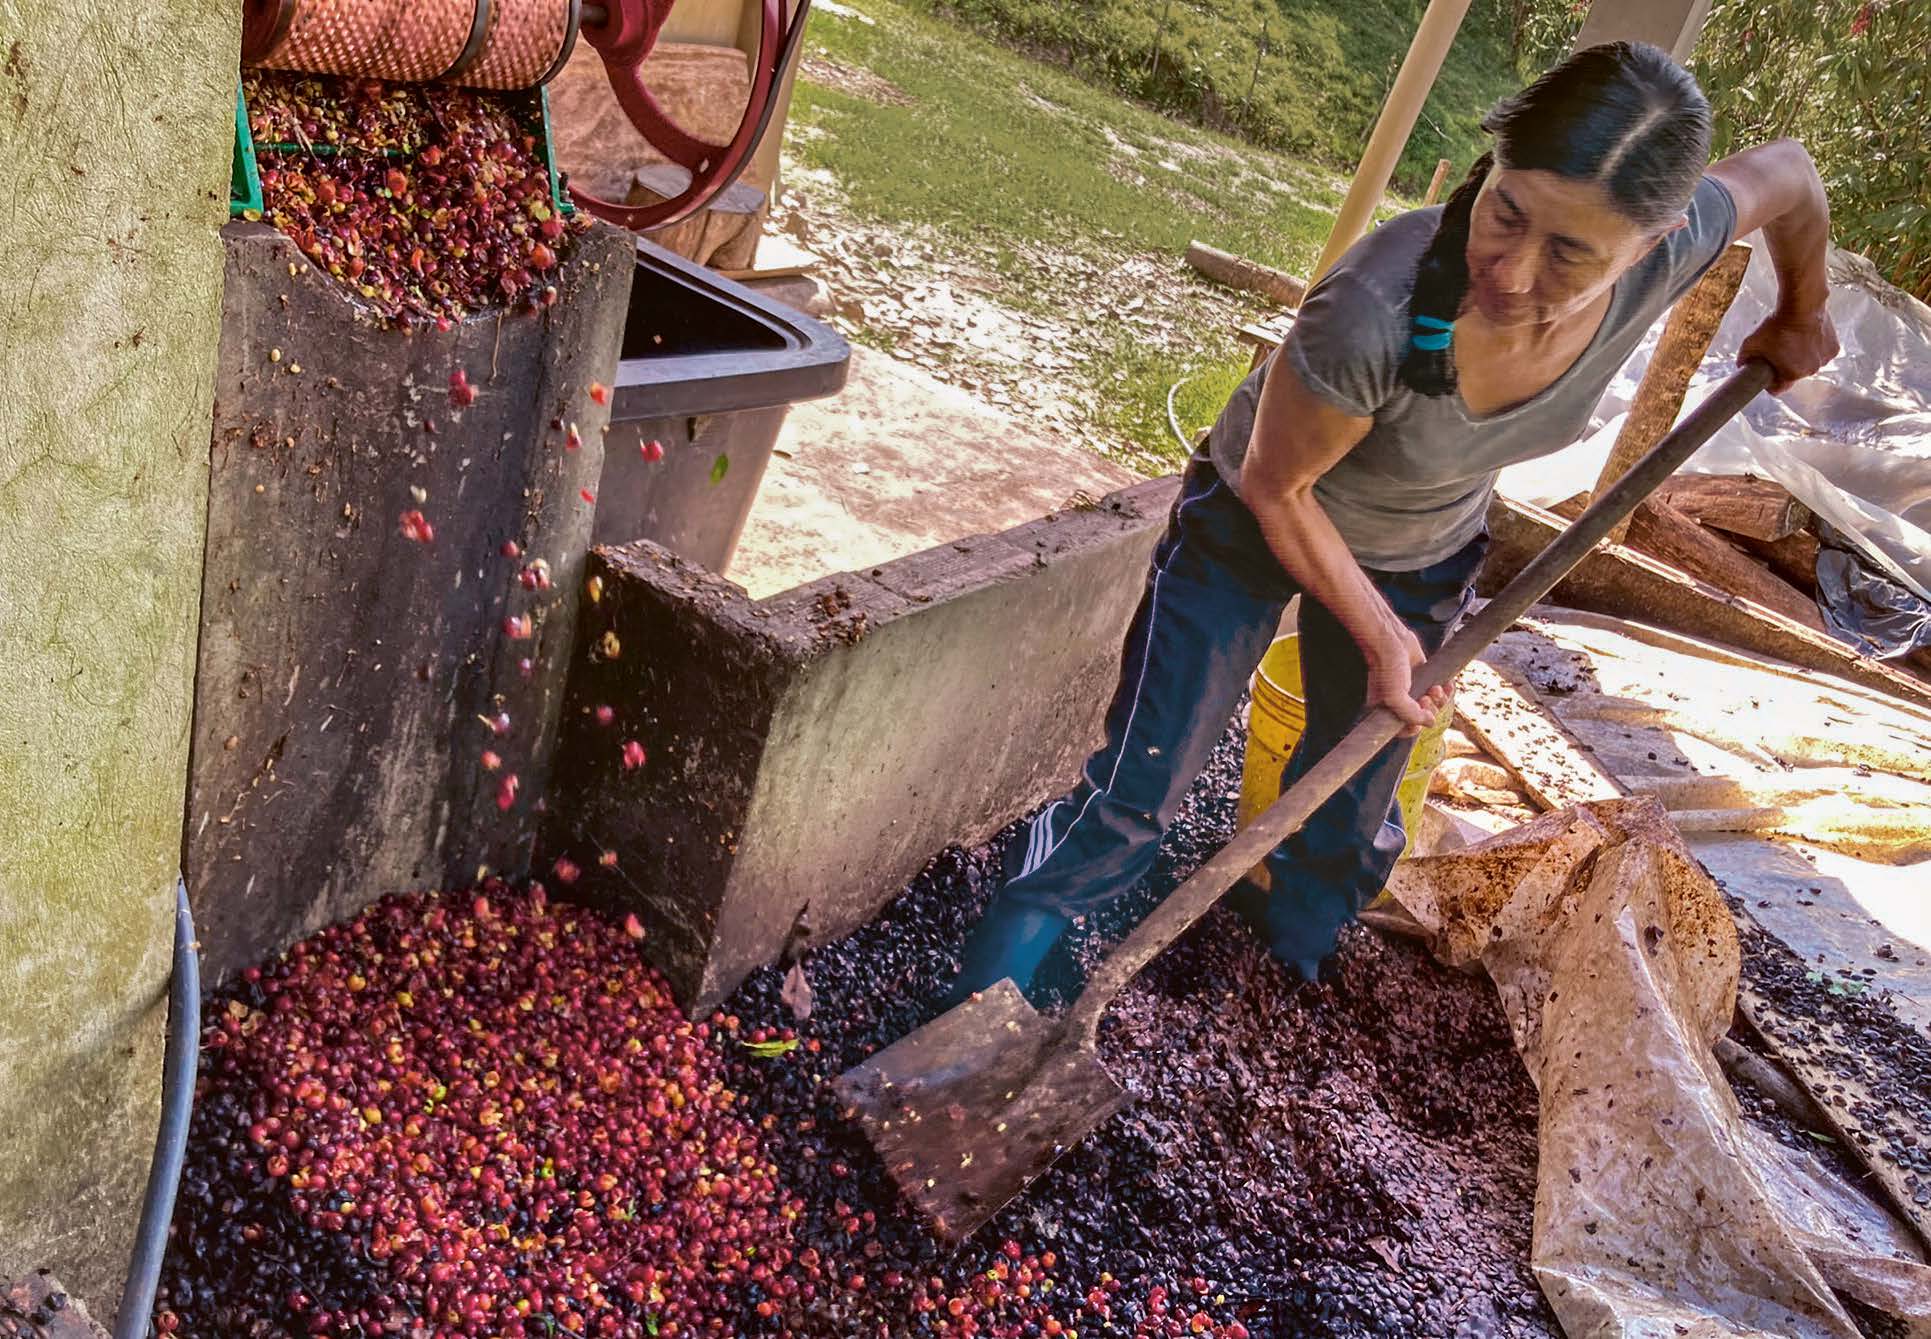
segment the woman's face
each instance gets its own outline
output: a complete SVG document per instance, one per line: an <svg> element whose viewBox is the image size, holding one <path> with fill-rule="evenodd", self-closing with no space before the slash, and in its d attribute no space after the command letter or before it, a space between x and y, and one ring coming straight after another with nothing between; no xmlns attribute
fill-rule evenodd
<svg viewBox="0 0 1931 1339"><path fill-rule="evenodd" d="M1469 275L1469 300L1492 325L1508 327L1555 323L1584 309L1682 219L1658 229L1639 230L1616 207L1600 185L1539 170L1519 170L1497 167L1491 171L1473 207L1466 253Z"/></svg>

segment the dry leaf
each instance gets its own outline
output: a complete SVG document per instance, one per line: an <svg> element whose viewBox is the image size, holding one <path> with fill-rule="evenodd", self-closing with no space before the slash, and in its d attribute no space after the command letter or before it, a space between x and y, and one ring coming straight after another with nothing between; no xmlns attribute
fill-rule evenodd
<svg viewBox="0 0 1931 1339"><path fill-rule="evenodd" d="M813 993L800 962L795 962L787 973L780 991L781 1002L791 1011L799 1022L809 1020L813 1007Z"/></svg>

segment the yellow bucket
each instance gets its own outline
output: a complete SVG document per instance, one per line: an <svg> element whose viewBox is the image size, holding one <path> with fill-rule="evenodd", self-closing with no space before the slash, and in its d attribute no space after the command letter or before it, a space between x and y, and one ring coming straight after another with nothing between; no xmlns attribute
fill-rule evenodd
<svg viewBox="0 0 1931 1339"><path fill-rule="evenodd" d="M1237 812L1239 826L1245 827L1279 797L1281 777L1287 762L1306 725L1298 637L1292 633L1274 640L1252 679L1241 792ZM1419 827L1429 782L1445 753L1445 735L1453 715L1452 701L1445 705L1433 723L1417 737L1409 765L1397 792L1397 801L1411 849ZM1264 865L1254 871L1254 880L1267 887Z"/></svg>

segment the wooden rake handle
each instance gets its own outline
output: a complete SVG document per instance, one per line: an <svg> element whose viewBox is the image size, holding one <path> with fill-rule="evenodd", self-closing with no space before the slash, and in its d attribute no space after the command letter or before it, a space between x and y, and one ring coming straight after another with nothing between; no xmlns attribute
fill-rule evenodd
<svg viewBox="0 0 1931 1339"><path fill-rule="evenodd" d="M1100 1017L1134 976L1201 918L1239 878L1288 837L1399 733L1401 722L1386 706L1375 706L1319 762L1169 896L1102 963L1065 1019L1067 1034L1094 1038ZM1734 372L1628 471L1597 496L1589 507L1416 671L1413 682L1416 695L1449 682L1558 583L1589 552L1733 416L1772 383L1770 364L1754 359Z"/></svg>

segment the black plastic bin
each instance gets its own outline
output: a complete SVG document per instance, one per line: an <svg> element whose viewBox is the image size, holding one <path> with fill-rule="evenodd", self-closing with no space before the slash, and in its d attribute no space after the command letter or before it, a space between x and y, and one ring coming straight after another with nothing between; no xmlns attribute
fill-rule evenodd
<svg viewBox="0 0 1931 1339"><path fill-rule="evenodd" d="M763 298L744 287L647 242L640 241L618 371L594 527L596 543L621 543L645 537L713 571L723 572L735 551L790 403L833 394L844 385L851 353L846 340L823 323ZM662 446L662 460L647 461L641 448L653 440Z"/></svg>

